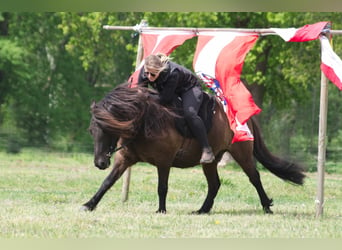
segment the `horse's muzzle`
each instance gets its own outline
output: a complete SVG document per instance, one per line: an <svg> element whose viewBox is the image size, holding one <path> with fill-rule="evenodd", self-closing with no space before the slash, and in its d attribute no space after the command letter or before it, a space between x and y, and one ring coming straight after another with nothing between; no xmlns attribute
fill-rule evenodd
<svg viewBox="0 0 342 250"><path fill-rule="evenodd" d="M94 162L95 166L100 169L103 170L108 168L110 164L110 159L106 157L107 158L103 158L95 159Z"/></svg>

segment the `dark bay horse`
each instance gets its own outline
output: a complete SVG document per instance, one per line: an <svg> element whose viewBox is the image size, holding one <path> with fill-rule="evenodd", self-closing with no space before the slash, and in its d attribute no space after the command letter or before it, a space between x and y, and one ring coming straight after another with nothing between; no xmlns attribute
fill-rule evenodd
<svg viewBox="0 0 342 250"><path fill-rule="evenodd" d="M195 139L183 137L175 128L175 113L160 105L153 97L153 91L143 87L130 88L125 84L121 84L113 90L97 104L93 103L91 107L92 116L89 129L94 141L94 165L100 169L105 169L109 167L112 154L117 149L113 168L93 197L83 205L81 209L90 211L94 210L104 195L121 176L127 168L138 162L146 162L156 166L158 174L158 186L159 206L157 212L166 213L166 198L168 190L168 180L171 167L186 168L199 165L201 150L200 146ZM233 132L230 128L227 117L220 102L216 101L212 124L208 137L211 146L215 155L215 161L209 164L203 164L202 168L208 184L207 195L203 204L196 213L208 213L211 209L220 186L220 181L217 169L217 165L224 152L228 151L246 174L258 193L264 213L272 213L271 207L273 202L266 194L260 179L260 175L256 168L254 157L273 174L286 181L301 185L305 176L302 168L298 165L276 157L266 148L256 121L252 118L248 123L249 128L254 136L254 141L235 142L231 144Z"/></svg>

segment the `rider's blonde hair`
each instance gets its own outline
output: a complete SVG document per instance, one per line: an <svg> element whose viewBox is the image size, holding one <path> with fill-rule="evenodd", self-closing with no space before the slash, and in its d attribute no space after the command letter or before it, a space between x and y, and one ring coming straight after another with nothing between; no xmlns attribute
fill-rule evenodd
<svg viewBox="0 0 342 250"><path fill-rule="evenodd" d="M165 54L163 53L158 53L154 55L150 55L145 58L145 68L147 68L152 71L156 73L159 73L165 70L168 66L167 62L171 59Z"/></svg>

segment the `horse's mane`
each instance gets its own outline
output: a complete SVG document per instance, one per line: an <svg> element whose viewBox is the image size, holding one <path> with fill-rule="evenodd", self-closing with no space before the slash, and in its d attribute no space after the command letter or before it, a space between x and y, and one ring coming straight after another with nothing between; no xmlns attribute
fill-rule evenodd
<svg viewBox="0 0 342 250"><path fill-rule="evenodd" d="M159 135L168 125L172 124L174 119L177 115L169 109L159 104L152 96L156 96L156 91L143 87L138 87L130 88L128 83L124 83L117 86L111 91L97 104L92 105L91 110L93 117L100 127L105 131L112 134L118 135L125 138L131 138L135 136L140 132L143 132L145 137L154 137Z"/></svg>

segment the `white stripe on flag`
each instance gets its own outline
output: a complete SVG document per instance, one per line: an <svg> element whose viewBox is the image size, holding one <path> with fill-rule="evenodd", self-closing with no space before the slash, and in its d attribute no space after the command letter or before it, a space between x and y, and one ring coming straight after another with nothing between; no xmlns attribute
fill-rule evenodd
<svg viewBox="0 0 342 250"><path fill-rule="evenodd" d="M338 85L342 82L342 61L338 56L332 49L329 40L326 36L320 36L321 46L322 50L321 57L322 63L331 68L332 70L331 74L335 74L335 76L328 75L326 74L328 73L324 72L328 78L332 81L334 81L330 79L334 79L336 76L339 80L339 82L332 82L335 84L339 87Z"/></svg>
<svg viewBox="0 0 342 250"><path fill-rule="evenodd" d="M198 56L196 63L194 68L196 72L203 72L213 78L216 78L215 74L216 64L217 59L223 48L233 40L236 36L237 35L230 36L226 33L219 33L215 34L211 33L210 36L213 36L213 38L205 44Z"/></svg>
<svg viewBox="0 0 342 250"><path fill-rule="evenodd" d="M151 51L151 54L155 53L156 47L157 49L163 39L171 34L160 34L159 36L158 34L157 40L155 45Z"/></svg>
<svg viewBox="0 0 342 250"><path fill-rule="evenodd" d="M296 34L297 29L295 28L270 28L270 30L274 31L276 34L280 36L283 40L287 42L288 41Z"/></svg>

